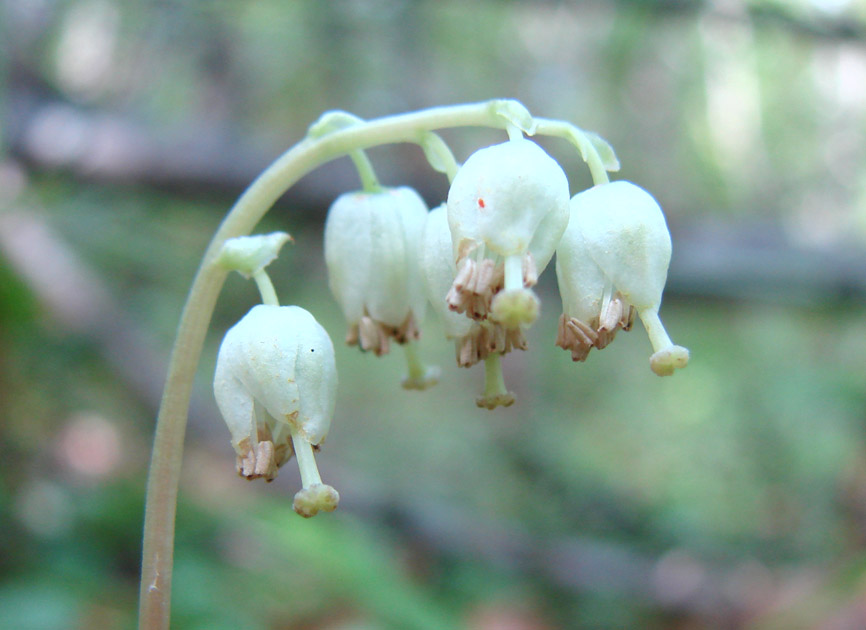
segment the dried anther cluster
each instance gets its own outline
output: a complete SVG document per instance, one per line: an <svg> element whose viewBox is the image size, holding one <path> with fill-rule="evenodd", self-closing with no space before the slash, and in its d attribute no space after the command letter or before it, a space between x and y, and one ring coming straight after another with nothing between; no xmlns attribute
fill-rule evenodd
<svg viewBox="0 0 866 630"><path fill-rule="evenodd" d="M568 316L564 313L560 316L555 345L571 352L573 361L584 361L592 348L603 349L613 340L618 330L629 331L634 321L635 311L634 307L625 303L621 295L617 293L598 316L592 318L587 322Z"/></svg>
<svg viewBox="0 0 866 630"><path fill-rule="evenodd" d="M348 345L359 345L363 351L372 351L377 356L381 356L390 352L390 339L394 340L399 344L405 344L410 341L419 339L420 333L415 323L413 314L409 314L400 326L391 326L373 318L365 309L364 314L357 324L350 324L345 340Z"/></svg>

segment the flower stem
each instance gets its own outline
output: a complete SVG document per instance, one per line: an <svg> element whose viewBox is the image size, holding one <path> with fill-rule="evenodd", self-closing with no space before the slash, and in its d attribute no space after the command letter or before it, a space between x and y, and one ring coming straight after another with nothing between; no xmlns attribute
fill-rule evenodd
<svg viewBox="0 0 866 630"><path fill-rule="evenodd" d="M371 162L365 152L361 149L352 151L349 155L353 162L359 175L361 182L363 191L370 193L382 192L382 188Z"/></svg>
<svg viewBox="0 0 866 630"><path fill-rule="evenodd" d="M181 316L156 425L151 463L148 477L143 542L139 613L139 630L161 630L169 627L175 514L188 410L193 381L210 320L227 272L215 263L226 239L249 234L276 200L301 177L330 160L363 148L398 142L416 142L420 132L445 128L480 126L505 129L510 122L505 112L526 110L513 101L489 101L480 103L427 109L407 114L386 117L332 131L319 137L305 139L286 152L258 177L242 195L221 224L208 247L193 283Z"/></svg>
<svg viewBox="0 0 866 630"><path fill-rule="evenodd" d="M253 274L253 276L261 296L263 304L275 306L279 306L279 302L276 293L275 289L267 273L264 269L262 269Z"/></svg>
<svg viewBox="0 0 866 630"><path fill-rule="evenodd" d="M598 151L588 136L583 130L571 123L563 121L535 118L537 135L546 135L564 138L576 146L590 170L594 185L599 185L609 183L606 167Z"/></svg>
<svg viewBox="0 0 866 630"><path fill-rule="evenodd" d="M510 141L520 140L524 139L523 131L513 124L511 124L506 126L506 131Z"/></svg>
<svg viewBox="0 0 866 630"><path fill-rule="evenodd" d="M434 170L444 173L447 176L449 183L453 182L459 168L459 164L448 146L440 136L432 132L425 132L420 135L418 143L422 148L429 163Z"/></svg>

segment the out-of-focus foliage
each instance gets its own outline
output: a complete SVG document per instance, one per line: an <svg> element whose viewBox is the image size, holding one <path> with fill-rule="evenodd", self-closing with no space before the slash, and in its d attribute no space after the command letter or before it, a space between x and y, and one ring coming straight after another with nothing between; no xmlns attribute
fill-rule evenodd
<svg viewBox="0 0 866 630"><path fill-rule="evenodd" d="M219 338L258 299L252 284L231 276L215 313L190 426L179 510L173 618L175 628L514 628L862 627L866 568L866 8L861 1L410 2L405 0L208 2L0 1L0 420L0 628L126 628L134 626L144 482L160 382L187 287L211 234L243 186L327 108L371 117L433 105L510 96L541 116L569 119L610 139L629 179L652 191L665 208L674 237L674 260L662 316L677 341L693 351L688 370L660 380L648 368L649 345L640 330L625 334L581 365L553 346L559 306L550 271L541 278L542 316L529 338L531 350L505 358L506 379L519 399L514 407L490 413L474 408L482 368L459 371L435 321L423 328L423 350L444 372L441 384L426 393L402 391L399 348L381 360L341 345L344 323L327 289L321 246L323 213L334 197L358 184L344 163L326 166L290 192L260 227L290 231L295 238L271 268L279 296L313 312L336 340L340 385L337 415L318 463L344 499L337 513L302 522L289 509L298 475L288 466L274 484L249 484L235 476L228 433L217 418L208 388ZM414 147L372 150L383 184L416 183L432 205L441 202L447 187ZM568 144L546 141L577 191L589 184L588 173ZM468 130L445 134L460 159L496 134Z"/></svg>

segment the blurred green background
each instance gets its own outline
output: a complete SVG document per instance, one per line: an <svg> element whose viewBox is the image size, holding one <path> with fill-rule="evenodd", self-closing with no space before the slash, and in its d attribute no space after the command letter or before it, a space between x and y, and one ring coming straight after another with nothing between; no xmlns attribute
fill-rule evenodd
<svg viewBox="0 0 866 630"><path fill-rule="evenodd" d="M375 358L343 346L344 321L328 291L321 248L323 214L336 195L359 185L348 159L325 165L288 192L260 227L290 231L297 240L271 268L279 296L312 311L337 341L340 389L337 413L318 464L343 497L339 511L304 522L290 511L299 476L292 462L270 486L237 478L228 433L216 413L209 384L220 337L258 299L254 286L233 275L220 299L202 362L188 433L178 516L172 626L179 629L570 628L865 628L866 624L866 7L860 0L649 0L536 2L367 0L348 1L2 0L0 9L0 617L2 629L130 628L135 626L145 477L166 358L189 284L211 234L242 189L324 110L345 109L367 118L443 104L512 96L540 116L568 119L609 139L628 179L652 191L667 212L675 249L662 315L673 338L693 352L689 369L662 380L648 370L649 343L639 326L581 365L553 345L560 305L551 268L541 279L542 318L530 332L531 350L504 359L506 380L519 402L495 413L474 407L482 369L458 370L431 314L422 331L425 357L443 367L442 383L424 394L401 391L402 356ZM447 181L429 169L417 147L397 146L370 151L383 183L415 185L432 207L447 195ZM574 192L589 186L588 172L566 142L541 142L566 168ZM444 134L460 160L502 134L466 129Z"/></svg>

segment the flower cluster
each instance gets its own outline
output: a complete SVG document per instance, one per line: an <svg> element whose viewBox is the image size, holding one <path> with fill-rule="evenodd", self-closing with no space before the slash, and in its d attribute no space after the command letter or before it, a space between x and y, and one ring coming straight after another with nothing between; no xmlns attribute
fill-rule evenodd
<svg viewBox="0 0 866 630"><path fill-rule="evenodd" d="M508 141L475 151L455 172L446 202L428 213L419 196L408 187L340 196L329 210L325 231L325 251L332 290L349 324L348 342L380 355L387 352L389 338L403 345L417 338L426 300L442 321L447 337L455 341L457 365L467 368L483 360L487 367L485 392L475 402L487 408L511 404L514 396L505 390L497 360L513 349L527 350L525 331L539 315L539 301L532 288L556 252L557 277L564 307L555 344L570 351L575 361L584 361L591 349L607 347L619 329L629 330L637 312L646 328L655 351L649 363L656 374L667 375L688 362L688 351L672 343L657 316L671 253L670 236L660 207L646 191L628 182L602 183L569 199L569 183L560 165L534 142L517 133Z"/></svg>
<svg viewBox="0 0 866 630"><path fill-rule="evenodd" d="M438 370L423 367L416 347L428 303L442 322L446 337L454 342L457 366L466 367L484 362L485 386L475 403L489 409L514 403L514 395L505 388L500 360L507 352L528 349L525 331L539 316L540 301L532 289L556 253L556 272L563 308L555 343L583 362L593 348L604 349L620 329L629 330L638 314L654 347L649 366L657 375L669 375L688 363L688 350L671 342L658 314L671 256L671 240L661 207L646 190L626 181L609 182L605 171L617 168L616 158L604 140L557 121L533 121L512 105L507 111L509 140L475 151L461 167L439 137L429 131L418 136L432 167L448 175L451 183L446 202L430 211L417 193L409 187L382 188L361 148L349 150L362 179L362 189L339 196L330 207L325 224L324 251L331 289L348 323L346 342L378 356L388 354L393 343L405 348L409 369L403 387L423 390L438 381ZM297 457L304 489L295 495L294 510L305 516L335 509L340 495L320 479L313 453L323 443L334 411L337 379L333 346L327 333L308 312L298 306L280 306L265 270L289 236L277 233L227 240L216 263L255 280L264 300L227 332L219 352L214 385L217 403L230 431L240 476L270 480L293 455ZM570 138L590 164L597 185L570 198L568 179L559 164L537 144L523 136L537 129ZM364 122L340 112L329 114L310 129L313 140Z"/></svg>

